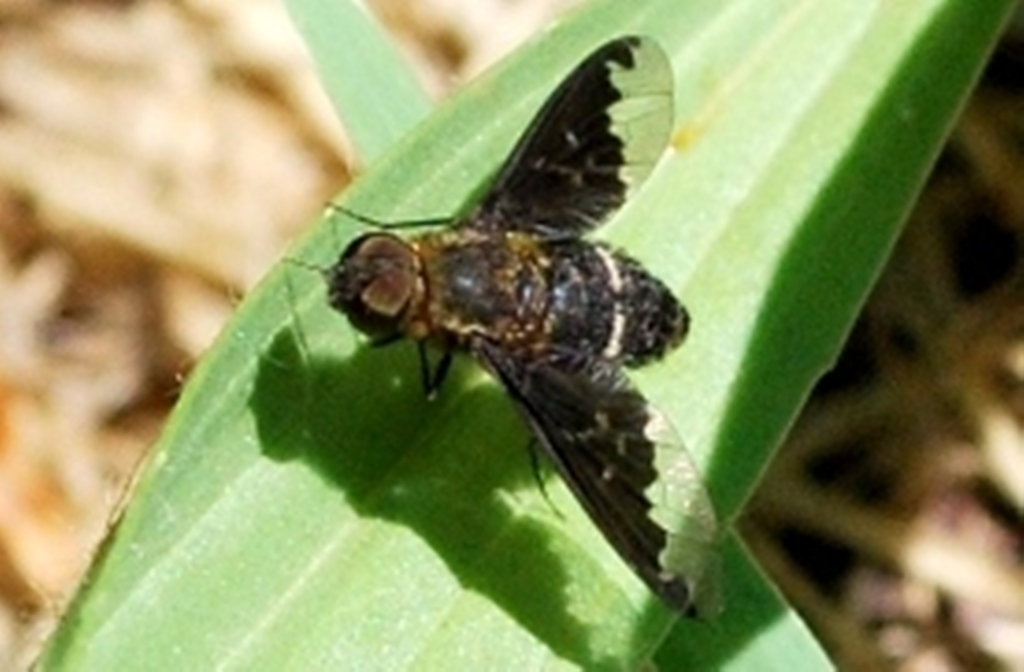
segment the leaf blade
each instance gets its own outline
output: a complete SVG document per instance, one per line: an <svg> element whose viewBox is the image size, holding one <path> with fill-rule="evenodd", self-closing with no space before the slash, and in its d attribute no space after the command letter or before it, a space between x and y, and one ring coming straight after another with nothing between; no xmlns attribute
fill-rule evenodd
<svg viewBox="0 0 1024 672"><path fill-rule="evenodd" d="M327 93L357 151L362 163L367 165L429 114L432 103L385 33L363 4L347 0L332 3L313 0L288 0L285 4L296 26L309 48L319 71Z"/></svg>

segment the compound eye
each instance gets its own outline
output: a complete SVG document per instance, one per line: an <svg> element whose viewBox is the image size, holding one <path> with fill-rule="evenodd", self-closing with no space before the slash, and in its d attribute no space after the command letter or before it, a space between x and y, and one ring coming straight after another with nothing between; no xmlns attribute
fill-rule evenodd
<svg viewBox="0 0 1024 672"><path fill-rule="evenodd" d="M382 315L391 316L399 316L412 297L416 279L410 252L403 243L386 238L382 240L370 240L360 248L360 254L371 266L368 281L361 294L362 301L367 308Z"/></svg>
<svg viewBox="0 0 1024 672"><path fill-rule="evenodd" d="M328 276L330 305L348 317L355 327L375 340L384 340L400 335L403 319L411 303L417 285L417 265L414 251L401 239L387 234L369 234L351 243Z"/></svg>

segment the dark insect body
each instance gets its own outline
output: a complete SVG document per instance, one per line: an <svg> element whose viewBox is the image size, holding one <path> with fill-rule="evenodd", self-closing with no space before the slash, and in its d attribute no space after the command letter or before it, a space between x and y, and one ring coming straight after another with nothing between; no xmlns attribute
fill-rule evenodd
<svg viewBox="0 0 1024 672"><path fill-rule="evenodd" d="M717 528L713 511L691 459L662 416L649 406L621 370L656 360L681 343L688 328L688 314L664 284L623 253L580 237L605 221L650 172L666 144L672 121L671 71L662 50L649 40L628 36L608 43L586 58L546 102L477 206L446 228L405 239L386 232L370 232L351 243L328 273L329 302L378 345L409 337L420 343L425 386L432 393L441 384L453 352L467 351L502 382L565 480L609 541L653 591L681 613L708 613L714 604L713 569ZM425 363L424 342L438 347L444 356L433 373Z"/></svg>
<svg viewBox="0 0 1024 672"><path fill-rule="evenodd" d="M351 245L331 284L331 303L351 316L366 333L386 343L397 335L433 341L445 351L471 349L479 339L487 340L514 356L541 358L569 368L597 359L634 366L659 357L682 341L688 327L688 315L668 289L633 260L619 252L577 239L547 240L517 232L475 231L469 222L460 229L422 235L407 242L389 234L371 233ZM365 312L366 323L357 322Z"/></svg>

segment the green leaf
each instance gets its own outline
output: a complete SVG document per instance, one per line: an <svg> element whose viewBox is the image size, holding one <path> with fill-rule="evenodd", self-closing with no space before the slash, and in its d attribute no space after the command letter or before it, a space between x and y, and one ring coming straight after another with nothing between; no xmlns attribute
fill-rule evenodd
<svg viewBox="0 0 1024 672"><path fill-rule="evenodd" d="M296 26L310 49L328 94L363 162L368 163L377 157L430 112L431 104L410 70L405 66L400 55L364 4L347 1L325 2L321 0L287 0L286 5Z"/></svg>
<svg viewBox="0 0 1024 672"><path fill-rule="evenodd" d="M710 623L675 620L625 567L556 479L547 482L554 510L535 488L525 447L529 438L503 393L467 360L459 363L436 402L422 398L415 350L408 344L373 350L361 345L342 317L327 309L321 277L296 264L282 264L246 301L189 384L122 517L41 659L41 670L262 669L633 669L654 656L661 669L823 669L827 663L807 632L764 582L735 537L724 542L724 613ZM695 317L690 343L634 378L690 442L724 521L733 518L817 376L831 363L1012 3L947 0L841 3L788 0L650 0L640 3L594 1L462 92L385 154L346 195L346 206L381 220L419 219L455 212L480 189L547 93L593 46L624 33L649 34L662 43L674 62L678 105L675 147L641 193L601 235L627 248L678 291ZM361 227L339 217L318 227L290 256L325 267Z"/></svg>

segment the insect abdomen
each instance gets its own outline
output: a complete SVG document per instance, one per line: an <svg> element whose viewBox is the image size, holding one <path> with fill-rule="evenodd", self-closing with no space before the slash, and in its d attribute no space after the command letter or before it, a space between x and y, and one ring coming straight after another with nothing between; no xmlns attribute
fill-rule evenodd
<svg viewBox="0 0 1024 672"><path fill-rule="evenodd" d="M685 309L662 282L650 274L637 261L616 252L613 256L621 279L621 288L618 306L624 322L618 347L619 355L626 366L638 366L662 356L679 345L685 337L689 326L689 316Z"/></svg>
<svg viewBox="0 0 1024 672"><path fill-rule="evenodd" d="M549 251L551 262L549 274L549 333L554 349L623 363L628 366L636 366L661 356L680 343L686 332L689 320L686 312L668 289L632 259L608 248L579 241L564 241L552 245Z"/></svg>

